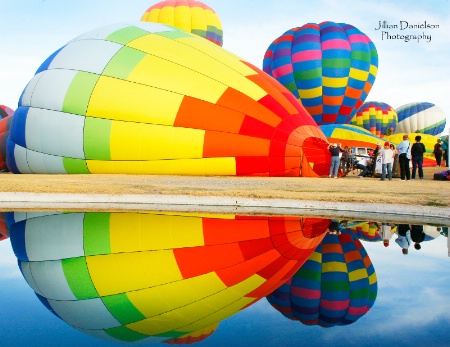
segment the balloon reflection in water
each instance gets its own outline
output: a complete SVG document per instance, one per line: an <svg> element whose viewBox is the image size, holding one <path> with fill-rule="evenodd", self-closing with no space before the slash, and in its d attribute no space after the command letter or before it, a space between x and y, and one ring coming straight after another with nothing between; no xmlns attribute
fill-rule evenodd
<svg viewBox="0 0 450 347"><path fill-rule="evenodd" d="M4 240L9 238L9 227L7 217L7 213L3 212L1 213L0 214L0 241Z"/></svg>
<svg viewBox="0 0 450 347"><path fill-rule="evenodd" d="M47 308L76 329L102 339L124 342L156 342L185 337L219 322L259 300L277 288L297 271L323 239L329 220L316 218L219 215L185 215L146 213L65 213L61 214L30 216L11 225L11 242L24 277Z"/></svg>
<svg viewBox="0 0 450 347"><path fill-rule="evenodd" d="M347 325L353 323L367 313L375 302L377 291L377 281L376 274L370 259L361 243L351 231L343 228L341 235L327 235L308 260L291 279L267 297L270 304L291 320L298 320L306 325L318 325L324 327L332 327L338 325Z"/></svg>
<svg viewBox="0 0 450 347"><path fill-rule="evenodd" d="M349 229L356 235L358 239L365 241L373 242L382 241L381 230L381 222L379 226L376 222L357 221L347 223L347 228ZM395 233L395 230L391 231Z"/></svg>

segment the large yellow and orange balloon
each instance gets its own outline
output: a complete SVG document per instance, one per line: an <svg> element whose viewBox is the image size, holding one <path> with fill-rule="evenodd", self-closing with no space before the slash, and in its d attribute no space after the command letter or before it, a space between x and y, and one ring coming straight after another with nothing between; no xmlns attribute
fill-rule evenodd
<svg viewBox="0 0 450 347"><path fill-rule="evenodd" d="M118 342L147 342L197 338L201 335L212 333L219 322L252 304L273 291L294 274L320 243L324 236L330 220L317 218L216 215L198 215L162 213L79 213L30 214L21 220L17 217L10 228L11 243L22 273L28 283L48 309L70 325L89 335Z"/></svg>
<svg viewBox="0 0 450 347"><path fill-rule="evenodd" d="M211 8L200 1L192 0L164 0L148 8L140 20L144 21L160 23L170 25L192 33L202 37L220 46L223 44L223 31L220 19L216 12Z"/></svg>
<svg viewBox="0 0 450 347"><path fill-rule="evenodd" d="M9 168L16 173L115 173L138 174L296 176L320 176L327 173L330 157L325 137L312 118L288 90L262 71L220 47L197 36L173 27L143 21L127 24L121 23L89 32L76 38L49 57L41 66L22 94L12 124L7 148Z"/></svg>

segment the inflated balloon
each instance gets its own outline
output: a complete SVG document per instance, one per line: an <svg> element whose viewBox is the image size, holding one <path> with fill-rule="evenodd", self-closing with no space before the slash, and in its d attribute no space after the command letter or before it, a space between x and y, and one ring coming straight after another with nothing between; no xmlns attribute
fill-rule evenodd
<svg viewBox="0 0 450 347"><path fill-rule="evenodd" d="M0 241L4 240L9 238L9 226L7 218L7 213L5 212L0 212Z"/></svg>
<svg viewBox="0 0 450 347"><path fill-rule="evenodd" d="M202 37L220 46L223 44L223 34L222 25L219 17L214 10L202 2L194 0L164 0L148 8L140 20L144 21L160 23L170 25L192 33Z"/></svg>
<svg viewBox="0 0 450 347"><path fill-rule="evenodd" d="M377 51L370 38L352 25L327 21L319 24L309 23L302 26L290 29L272 43L266 51L263 64L263 70L272 76L289 89L301 102L319 125L326 124L348 124L366 98L373 85L377 73L378 61Z"/></svg>
<svg viewBox="0 0 450 347"><path fill-rule="evenodd" d="M96 173L204 175L309 176L317 177L327 173L330 157L325 137L308 113L284 87L262 71L220 47L185 31L160 24L140 21L130 24L119 24L99 29L76 38L49 57L42 65L24 90L12 123L8 146L8 165L14 173Z"/></svg>
<svg viewBox="0 0 450 347"><path fill-rule="evenodd" d="M446 123L446 117L441 108L432 103L426 102L418 102L414 103L410 103L397 108L398 120L397 133L422 133L430 135L439 135L444 130Z"/></svg>
<svg viewBox="0 0 450 347"><path fill-rule="evenodd" d="M14 110L8 107L9 106L0 105L0 118L4 118L10 116L14 114Z"/></svg>
<svg viewBox="0 0 450 347"><path fill-rule="evenodd" d="M51 213L46 214L27 214L23 220L16 218L10 229L11 243L22 273L28 283L48 309L70 325L89 335L118 342L149 342L170 340L195 335L252 304L270 293L291 277L308 258L324 237L329 220L317 218L153 213Z"/></svg>
<svg viewBox="0 0 450 347"><path fill-rule="evenodd" d="M321 244L313 253L308 260L292 278L267 297L269 303L289 319L297 320L306 325L318 325L324 327L329 327L352 324L366 314L375 303L377 292L377 281L376 274L370 259L361 243L349 229L343 229L340 235L327 235Z"/></svg>
<svg viewBox="0 0 450 347"><path fill-rule="evenodd" d="M344 148L345 146L352 147L368 147L375 148L377 143L385 142L381 138L358 126L349 124L332 124L319 126L330 143L341 143L341 147Z"/></svg>
<svg viewBox="0 0 450 347"><path fill-rule="evenodd" d="M6 171L7 169L7 143L9 136L11 124L13 118L13 114L12 114L0 119L0 171Z"/></svg>
<svg viewBox="0 0 450 347"><path fill-rule="evenodd" d="M383 102L371 101L369 102L365 102L358 110L355 116L351 119L350 124L358 126L363 128L375 135L382 138L386 135L390 135L395 132L398 121L397 113L391 106Z"/></svg>

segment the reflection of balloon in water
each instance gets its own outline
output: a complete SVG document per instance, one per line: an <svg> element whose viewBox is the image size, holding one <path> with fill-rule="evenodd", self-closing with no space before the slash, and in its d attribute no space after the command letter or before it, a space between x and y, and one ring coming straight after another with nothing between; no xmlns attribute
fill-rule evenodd
<svg viewBox="0 0 450 347"><path fill-rule="evenodd" d="M8 144L8 165L14 173L105 173L197 175L320 176L326 173L329 154L325 137L305 110L286 89L263 72L238 58L220 47L189 33L157 23L138 22L131 24L119 24L96 30L76 38L47 59L41 66L22 94L11 128L10 140Z"/></svg>
<svg viewBox="0 0 450 347"><path fill-rule="evenodd" d="M141 19L142 21L153 22L170 25L197 35L207 39L217 45L222 46L223 40L223 32L220 18L214 10L202 2L193 0L164 0L148 8Z"/></svg>
<svg viewBox="0 0 450 347"><path fill-rule="evenodd" d="M397 133L420 133L432 135L438 135L444 130L446 123L446 117L443 111L438 107L432 103L426 102L418 102L416 103L410 103L397 108L398 120Z"/></svg>
<svg viewBox="0 0 450 347"><path fill-rule="evenodd" d="M24 277L48 309L72 326L88 334L104 339L127 342L145 342L171 340L206 328L232 315L267 295L287 280L308 258L324 237L329 220L314 218L218 215L211 216L144 213L66 213L62 214L31 216L11 226L11 242Z"/></svg>
<svg viewBox="0 0 450 347"><path fill-rule="evenodd" d="M382 102L370 101L372 102L365 102L357 111L356 115L351 119L350 124L359 126L369 131L373 134L379 137L383 137L387 134L389 135L394 133L398 122L397 113L390 105Z"/></svg>
<svg viewBox="0 0 450 347"><path fill-rule="evenodd" d="M305 264L297 272L291 279L267 297L268 301L287 318L299 321L307 325L319 325L323 327L332 327L338 325L345 325L353 323L367 313L375 302L377 291L377 281L376 274L371 261L361 243L349 229L343 229L341 235L327 235Z"/></svg>
<svg viewBox="0 0 450 347"><path fill-rule="evenodd" d="M212 335L218 327L219 323L215 323L215 324L205 328L189 334L169 340L164 341L164 343L171 344L193 344L204 340L208 337Z"/></svg>
<svg viewBox="0 0 450 347"><path fill-rule="evenodd" d="M373 84L377 73L378 59L376 48L370 38L349 24L329 22L323 22L319 24L310 23L287 31L270 45L264 56L263 69L285 86L297 97L319 125L336 123L341 124L349 123L351 119L366 98Z"/></svg>
<svg viewBox="0 0 450 347"><path fill-rule="evenodd" d="M381 228L381 224L379 228L376 223L372 222L348 222L347 228L351 230L355 234L359 240L374 242L382 241Z"/></svg>
<svg viewBox="0 0 450 347"><path fill-rule="evenodd" d="M7 141L9 136L11 123L13 118L13 114L9 115L4 118L0 119L0 170L6 170L7 168L6 164L7 160L6 159Z"/></svg>
<svg viewBox="0 0 450 347"><path fill-rule="evenodd" d="M8 107L9 106L0 105L0 118L4 118L10 116L14 114L14 110Z"/></svg>
<svg viewBox="0 0 450 347"><path fill-rule="evenodd" d="M9 227L7 218L8 214L5 212L0 212L0 241L4 240L9 238Z"/></svg>

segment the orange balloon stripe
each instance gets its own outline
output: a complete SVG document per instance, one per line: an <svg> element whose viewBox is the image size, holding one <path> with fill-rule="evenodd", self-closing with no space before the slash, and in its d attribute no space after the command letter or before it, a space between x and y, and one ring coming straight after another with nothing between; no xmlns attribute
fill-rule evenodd
<svg viewBox="0 0 450 347"><path fill-rule="evenodd" d="M219 99L216 104L222 106L232 109L238 109L242 112L249 116L259 120L268 124L274 127L276 127L281 121L280 117L275 114L262 105L256 102L248 96L232 88L227 88L226 90Z"/></svg>
<svg viewBox="0 0 450 347"><path fill-rule="evenodd" d="M216 271L218 269L227 268L243 262L245 261L238 244L222 244L220 245L195 247L189 248L181 248L173 250L180 272L184 279L199 276L203 274Z"/></svg>
<svg viewBox="0 0 450 347"><path fill-rule="evenodd" d="M275 131L275 128L265 123L251 117L245 116L242 123L241 129L239 130L239 134L248 136L262 138L271 140Z"/></svg>
<svg viewBox="0 0 450 347"><path fill-rule="evenodd" d="M206 131L204 138L203 158L214 157L228 157L249 155L252 156L263 156L267 157L269 154L270 141L265 139L261 139L235 134L226 133L214 131Z"/></svg>
<svg viewBox="0 0 450 347"><path fill-rule="evenodd" d="M270 236L268 223L266 219L259 221L244 219L246 220L237 220L233 219L229 220L225 220L212 218L203 218L202 225L203 223L203 232L205 245L209 245L229 243L260 238L266 238Z"/></svg>
<svg viewBox="0 0 450 347"><path fill-rule="evenodd" d="M232 109L223 107L198 99L186 96L185 96L181 104L173 126L209 130L214 130L232 133L238 133L244 120L245 115Z"/></svg>

